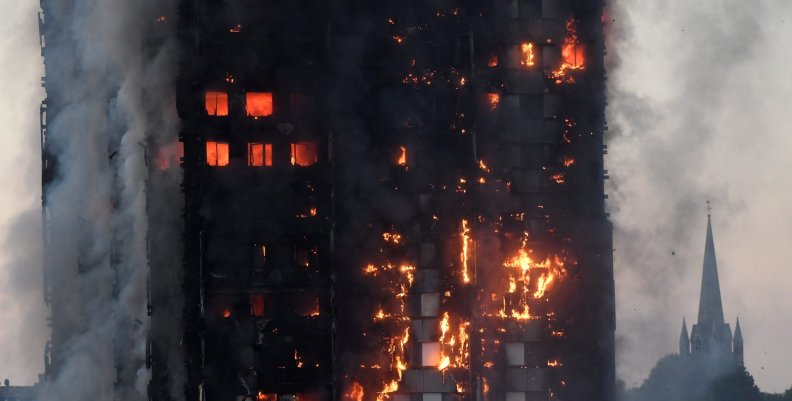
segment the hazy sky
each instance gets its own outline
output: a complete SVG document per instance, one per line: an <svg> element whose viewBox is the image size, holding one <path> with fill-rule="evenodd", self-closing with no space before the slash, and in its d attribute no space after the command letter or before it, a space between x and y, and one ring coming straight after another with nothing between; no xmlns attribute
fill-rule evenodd
<svg viewBox="0 0 792 401"><path fill-rule="evenodd" d="M792 4L789 0L618 0L610 13L609 76L609 151L606 161L610 173L609 206L615 226L619 375L630 386L640 383L660 356L675 351L683 315L691 326L696 318L706 222L705 199L713 201L713 224L725 313L731 325L739 314L745 340L746 364L762 390L779 392L792 386L792 300L789 244L792 239L792 177L792 137L788 122L792 97ZM36 23L37 0L0 0L0 108L4 145L0 149L0 342L0 379L7 377L17 384L32 383L41 370L46 332L41 294L40 229L40 181L38 119L41 68Z"/></svg>
<svg viewBox="0 0 792 401"><path fill-rule="evenodd" d="M40 79L43 73L37 30L38 0L0 0L0 101L0 134L3 142L0 151L0 379L9 378L12 383L23 384L35 382L43 368L44 346L48 333L46 329L42 295L41 206L41 184L39 118L39 107L44 95Z"/></svg>
<svg viewBox="0 0 792 401"><path fill-rule="evenodd" d="M725 315L733 327L738 314L745 341L745 363L763 391L779 392L792 386L792 307L790 242L792 238L792 133L789 122L792 100L792 2L785 0L618 0L609 16L613 27L610 38L609 151L605 162L610 172L609 206L615 226L615 262L617 286L617 322L619 375L630 387L643 379L659 357L677 350L682 317L686 315L689 328L696 320L706 224L705 200L712 200L714 236Z"/></svg>

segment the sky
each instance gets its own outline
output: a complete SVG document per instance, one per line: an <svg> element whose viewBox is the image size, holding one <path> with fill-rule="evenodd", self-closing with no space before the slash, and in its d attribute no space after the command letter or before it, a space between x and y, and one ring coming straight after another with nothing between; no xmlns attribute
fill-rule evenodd
<svg viewBox="0 0 792 401"><path fill-rule="evenodd" d="M739 315L745 341L745 363L763 391L779 392L792 386L789 363L792 358L792 297L788 247L792 234L792 181L791 134L786 121L792 99L792 3L787 0L696 0L614 0L608 15L609 125L606 167L609 171L608 206L615 229L614 238L617 297L617 356L619 377L630 387L641 383L659 357L676 351L682 318L686 316L689 328L696 320L706 224L705 200L710 200L725 315L731 325ZM7 377L15 384L31 384L42 370L44 344L48 334L41 292L41 250L39 106L44 95L39 82L43 74L38 43L35 0L0 0L0 116L5 144L0 151L0 287L0 379Z"/></svg>
<svg viewBox="0 0 792 401"><path fill-rule="evenodd" d="M610 11L608 141L606 163L611 179L608 185L610 215L615 227L614 238L617 297L617 360L619 377L630 387L640 383L660 356L676 351L683 316L690 327L696 321L706 228L706 199L712 202L712 220L725 316L733 328L738 315L745 341L745 364L762 391L780 392L792 386L792 344L792 300L789 244L792 239L792 176L792 134L788 121L792 95L792 2L785 0L699 0L616 0Z"/></svg>
<svg viewBox="0 0 792 401"><path fill-rule="evenodd" d="M44 94L41 84L43 73L37 30L38 2L29 0L0 0L0 104L0 136L4 140L0 151L0 244L0 381L8 377L12 384L31 384L43 370L44 349L48 333L42 293L41 178L39 110Z"/></svg>

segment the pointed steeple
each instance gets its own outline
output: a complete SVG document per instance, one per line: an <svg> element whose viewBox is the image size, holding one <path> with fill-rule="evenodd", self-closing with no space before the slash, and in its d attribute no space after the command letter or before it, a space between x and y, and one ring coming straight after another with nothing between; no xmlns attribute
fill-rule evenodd
<svg viewBox="0 0 792 401"><path fill-rule="evenodd" d="M715 251L711 222L711 217L708 212L707 232L706 237L700 298L697 324L703 329L708 331L717 326L724 324L724 319L719 282Z"/></svg>
<svg viewBox="0 0 792 401"><path fill-rule="evenodd" d="M742 343L743 339L742 337L740 324L739 320L739 316L736 321L736 325L734 335L734 339L735 343L738 342Z"/></svg>
<svg viewBox="0 0 792 401"><path fill-rule="evenodd" d="M687 330L685 318L683 316L683 321L682 328L679 341L679 355L686 355L690 354L690 340L688 334L688 330Z"/></svg>
<svg viewBox="0 0 792 401"><path fill-rule="evenodd" d="M744 361L743 338L741 332L740 321L739 323L739 318L737 318L735 330L733 340L733 353L737 362L741 365L744 365Z"/></svg>

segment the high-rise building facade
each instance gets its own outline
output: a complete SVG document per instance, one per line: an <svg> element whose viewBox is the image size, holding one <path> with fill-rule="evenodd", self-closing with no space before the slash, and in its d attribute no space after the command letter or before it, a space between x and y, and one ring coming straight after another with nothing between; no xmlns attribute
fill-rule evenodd
<svg viewBox="0 0 792 401"><path fill-rule="evenodd" d="M614 379L614 305L611 230L605 211L603 153L605 93L603 3L583 0L357 1L181 0L175 16L179 55L174 103L180 122L178 143L148 142L172 156L167 163L151 163L147 196L177 196L183 204L182 214L166 216L181 236L180 246L169 252L165 242L149 235L149 321L146 362L151 374L149 399L224 400L475 401L612 400ZM162 225L163 215L150 203L147 216ZM122 378L129 374L121 361L116 368Z"/></svg>

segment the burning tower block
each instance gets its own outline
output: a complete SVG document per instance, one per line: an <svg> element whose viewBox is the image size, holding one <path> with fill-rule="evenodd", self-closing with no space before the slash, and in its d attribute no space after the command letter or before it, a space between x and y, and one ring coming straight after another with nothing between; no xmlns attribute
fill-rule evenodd
<svg viewBox="0 0 792 401"><path fill-rule="evenodd" d="M187 400L235 400L316 399L427 401L469 400L508 401L611 399L613 382L613 294L610 225L605 214L603 184L604 89L602 7L600 1L546 0L288 2L258 1L225 2L204 0L181 5L179 36L182 50L177 99L184 153L184 358ZM156 359L154 377L168 376L168 363Z"/></svg>

